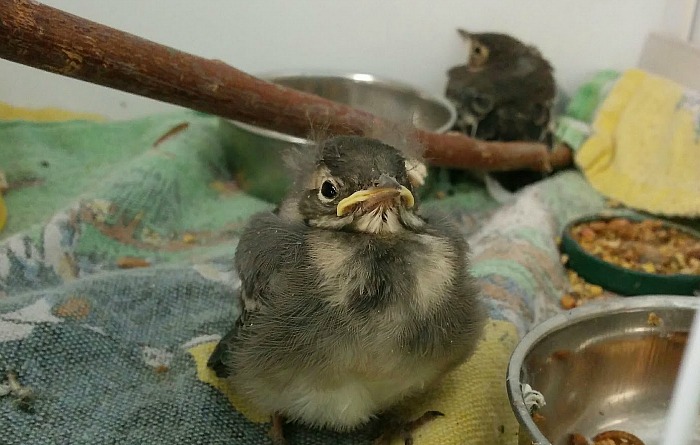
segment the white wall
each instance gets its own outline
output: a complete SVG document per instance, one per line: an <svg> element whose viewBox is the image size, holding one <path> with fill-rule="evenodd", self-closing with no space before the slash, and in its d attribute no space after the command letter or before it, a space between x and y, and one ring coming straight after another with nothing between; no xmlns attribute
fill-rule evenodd
<svg viewBox="0 0 700 445"><path fill-rule="evenodd" d="M446 69L463 61L465 53L454 28L461 27L476 31L490 30L510 33L538 46L554 65L558 79L565 90L571 93L590 73L602 68L624 69L636 64L647 33L662 26L666 0L256 0L43 0L46 4L170 46L206 57L219 59L250 73L277 70L327 69L366 72L408 82L438 94L442 94ZM164 104L32 69L0 60L0 100L23 106L59 106L76 110L102 113L115 118L135 116L170 108Z"/></svg>
<svg viewBox="0 0 700 445"><path fill-rule="evenodd" d="M694 16L694 20L692 28L690 37L693 44L700 47L700 2L697 2L695 6Z"/></svg>

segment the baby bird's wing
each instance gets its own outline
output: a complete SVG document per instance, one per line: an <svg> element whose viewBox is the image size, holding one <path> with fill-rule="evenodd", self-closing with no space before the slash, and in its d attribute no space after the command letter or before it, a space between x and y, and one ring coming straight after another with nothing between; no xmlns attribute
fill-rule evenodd
<svg viewBox="0 0 700 445"><path fill-rule="evenodd" d="M228 352L247 316L252 312L260 310L270 302L267 290L273 275L284 265L299 261L306 226L300 223L291 222L271 212L264 212L252 217L238 244L234 260L236 269L241 280L241 287L239 295L241 313L234 326L220 341L206 364L213 370L219 378L229 377L230 373L228 366Z"/></svg>
<svg viewBox="0 0 700 445"><path fill-rule="evenodd" d="M285 265L290 266L298 262L302 255L305 234L308 228L302 222L292 222L271 212L266 212L257 215L252 218L238 245L235 257L235 266L242 283L242 294L244 306L249 310L268 304L268 288L271 278Z"/></svg>
<svg viewBox="0 0 700 445"><path fill-rule="evenodd" d="M241 324L241 318L240 316L233 328L223 337L221 339L210 356L207 362L207 366L214 371L218 378L225 378L230 376L230 371L226 364L228 361L229 346L236 336Z"/></svg>

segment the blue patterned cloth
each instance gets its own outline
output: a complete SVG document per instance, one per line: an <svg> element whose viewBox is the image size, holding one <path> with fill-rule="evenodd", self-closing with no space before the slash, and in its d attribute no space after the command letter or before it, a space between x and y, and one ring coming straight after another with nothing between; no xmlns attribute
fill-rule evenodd
<svg viewBox="0 0 700 445"><path fill-rule="evenodd" d="M233 408L221 392L198 378L192 348L215 341L232 326L238 311L233 296L239 282L231 266L238 235L250 215L273 205L242 191L226 166L227 150L236 143L223 135L217 119L188 111L125 122L78 122L56 123L7 122L0 124L0 165L11 185L6 197L10 218L0 241L0 370L14 370L22 386L30 387L35 397L27 410L1 373L0 445L53 444L269 444L266 425L252 422ZM522 335L531 325L557 310L557 300L567 283L554 241L565 222L574 217L600 209L604 202L575 171L561 173L522 191L511 204L496 206L479 186L447 199L425 204L443 207L459 219L473 249L473 271L480 280L493 319L510 321ZM291 444L368 443L371 433L339 434L291 426L288 433Z"/></svg>

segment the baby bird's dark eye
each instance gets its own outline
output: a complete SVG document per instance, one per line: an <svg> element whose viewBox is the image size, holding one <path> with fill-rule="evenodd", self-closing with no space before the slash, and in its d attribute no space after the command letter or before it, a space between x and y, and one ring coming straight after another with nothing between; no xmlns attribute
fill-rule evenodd
<svg viewBox="0 0 700 445"><path fill-rule="evenodd" d="M320 191L321 196L328 200L332 200L337 196L338 192L336 186L329 180L323 181Z"/></svg>

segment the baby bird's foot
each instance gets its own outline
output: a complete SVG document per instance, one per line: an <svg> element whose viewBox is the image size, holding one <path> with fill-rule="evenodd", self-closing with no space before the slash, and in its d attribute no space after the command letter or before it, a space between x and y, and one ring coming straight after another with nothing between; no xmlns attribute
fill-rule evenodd
<svg viewBox="0 0 700 445"><path fill-rule="evenodd" d="M374 441L374 445L390 445L391 441L396 437L401 438L404 442L405 445L413 445L413 433L416 429L438 417L444 416L443 412L435 411L427 411L421 416L411 421L404 421L397 419L388 419L383 431L381 435Z"/></svg>
<svg viewBox="0 0 700 445"><path fill-rule="evenodd" d="M287 445L288 443L284 435L284 428L285 418L281 415L277 413L273 414L271 419L272 423L268 434L272 441L272 445Z"/></svg>

